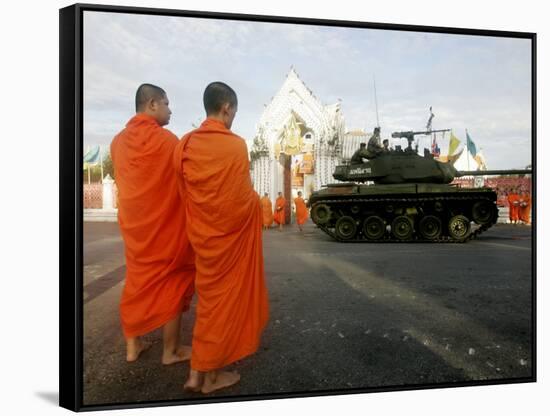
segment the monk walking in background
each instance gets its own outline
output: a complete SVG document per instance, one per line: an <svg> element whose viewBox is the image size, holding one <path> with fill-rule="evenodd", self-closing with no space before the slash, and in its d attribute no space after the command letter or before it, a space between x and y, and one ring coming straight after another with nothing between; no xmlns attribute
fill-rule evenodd
<svg viewBox="0 0 550 416"><path fill-rule="evenodd" d="M524 224L528 225L530 224L531 204L531 198L529 192L525 190L519 197L519 209L518 207L519 212L518 217Z"/></svg>
<svg viewBox="0 0 550 416"><path fill-rule="evenodd" d="M127 346L127 362L134 362L150 344L140 339L141 336L163 326L163 346L162 364L170 364L190 359L191 346L180 346L181 313L188 309L194 292L194 255L185 232L186 222L185 210L179 197L177 179L173 173L172 158L174 149L179 141L175 135L162 127L168 124L170 117L169 101L164 90L151 84L142 84L136 92L136 114L113 140L111 144L111 153L118 190L118 220L125 247L126 277L120 305L121 323Z"/></svg>
<svg viewBox="0 0 550 416"><path fill-rule="evenodd" d="M263 225L263 229L266 230L270 228L273 222L273 208L271 200L270 200L267 191L261 199L260 202L262 210Z"/></svg>
<svg viewBox="0 0 550 416"><path fill-rule="evenodd" d="M519 221L519 196L517 193L515 188L512 188L508 194L509 214L510 223L515 224Z"/></svg>
<svg viewBox="0 0 550 416"><path fill-rule="evenodd" d="M278 225L279 223L279 231L282 231L283 225L285 221L285 213L286 199L283 197L282 192L278 192L278 197L276 200L275 210L274 215L274 220Z"/></svg>
<svg viewBox="0 0 550 416"><path fill-rule="evenodd" d="M198 298L192 346L191 369L183 389L208 393L237 383L241 377L237 372L221 371L222 368L255 352L259 346L261 334L268 320L268 301L264 275L264 266L262 242L262 208L251 182L246 142L230 130L237 108L237 96L229 86L218 81L207 85L203 98L207 117L200 127L184 136L174 152L174 164L179 180L181 191L185 198L188 237L195 252L196 276L195 285Z"/></svg>
<svg viewBox="0 0 550 416"><path fill-rule="evenodd" d="M308 210L304 201L302 197L302 192L300 191L299 190L297 198L294 199L294 201L296 209L296 221L298 225L300 231L303 231L302 226L307 220L308 218Z"/></svg>

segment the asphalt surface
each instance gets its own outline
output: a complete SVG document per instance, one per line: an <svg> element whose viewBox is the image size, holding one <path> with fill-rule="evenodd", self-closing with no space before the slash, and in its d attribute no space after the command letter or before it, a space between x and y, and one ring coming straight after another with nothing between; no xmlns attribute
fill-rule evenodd
<svg viewBox="0 0 550 416"><path fill-rule="evenodd" d="M208 396L223 397L264 394L310 392L347 389L527 378L532 376L532 231L530 227L499 224L467 244L344 244L335 242L309 223L301 234L295 226L287 226L282 233L274 229L264 232L264 256L271 311L270 319L257 353L229 367L241 373L241 383ZM136 363L125 363L125 347L119 323L118 305L124 277L124 250L117 223L84 223L84 405L133 403L142 401L200 399L203 395L184 392L182 387L189 369L188 362L165 367L160 362L162 346L161 334L158 330L146 336L155 343ZM184 343L191 343L193 312L184 315L182 335Z"/></svg>

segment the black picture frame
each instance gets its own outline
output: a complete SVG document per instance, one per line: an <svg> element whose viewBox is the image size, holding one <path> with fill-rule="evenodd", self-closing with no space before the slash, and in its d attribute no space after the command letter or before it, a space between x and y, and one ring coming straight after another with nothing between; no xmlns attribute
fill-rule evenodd
<svg viewBox="0 0 550 416"><path fill-rule="evenodd" d="M60 212L60 230L59 283L60 305L59 398L60 406L75 411L150 407L189 404L299 397L391 391L533 382L537 381L536 290L536 199L537 177L536 161L537 115L536 33L424 26L288 17L238 14L85 4L77 4L61 9L59 13L60 53L60 68L59 72L60 98L59 120L60 128L59 166ZM375 388L270 394L258 396L220 397L199 399L98 405L87 406L83 404L83 201L83 171L82 167L83 149L83 15L84 11L222 19L238 21L286 23L356 28L365 28L447 34L470 35L527 39L531 41L531 98L532 108L531 131L533 173L532 178L533 199L532 282L532 376L526 378L478 381L431 385L412 385Z"/></svg>

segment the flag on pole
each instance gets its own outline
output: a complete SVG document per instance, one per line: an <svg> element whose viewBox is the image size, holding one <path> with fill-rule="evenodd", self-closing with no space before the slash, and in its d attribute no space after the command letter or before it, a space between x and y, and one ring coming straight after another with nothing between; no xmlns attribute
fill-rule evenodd
<svg viewBox="0 0 550 416"><path fill-rule="evenodd" d="M427 123L426 128L427 131L431 131L432 129L432 121L435 115L434 115L432 111L432 107L430 106L429 110L430 112L430 116Z"/></svg>
<svg viewBox="0 0 550 416"><path fill-rule="evenodd" d="M437 143L435 134L434 132L433 136L431 148L431 152L435 158L440 156L440 149Z"/></svg>
<svg viewBox="0 0 550 416"><path fill-rule="evenodd" d="M482 152L482 150L481 148L474 158L478 165L478 170L487 170L487 168L485 158Z"/></svg>
<svg viewBox="0 0 550 416"><path fill-rule="evenodd" d="M475 158L477 152L475 144L470 137L466 129L467 147L467 148L471 155Z"/></svg>
<svg viewBox="0 0 550 416"><path fill-rule="evenodd" d="M457 160L459 159L462 154L464 150L464 147L461 151L454 155L449 155L448 158L448 162L454 165Z"/></svg>
<svg viewBox="0 0 550 416"><path fill-rule="evenodd" d="M453 133L451 130L451 132L449 144L449 148L448 153L449 157L454 154L458 147L461 142L460 141Z"/></svg>
<svg viewBox="0 0 550 416"><path fill-rule="evenodd" d="M96 145L87 152L84 156L83 165L84 169L86 169L91 166L94 166L100 163L100 146Z"/></svg>

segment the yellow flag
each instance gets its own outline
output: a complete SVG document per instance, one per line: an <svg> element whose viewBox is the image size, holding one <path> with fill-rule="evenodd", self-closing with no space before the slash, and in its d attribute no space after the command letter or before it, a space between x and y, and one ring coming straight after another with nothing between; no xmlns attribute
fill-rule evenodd
<svg viewBox="0 0 550 416"><path fill-rule="evenodd" d="M478 165L478 169L481 170L487 170L487 169L484 156L482 155L481 150L476 154L476 155L474 158Z"/></svg>
<svg viewBox="0 0 550 416"><path fill-rule="evenodd" d="M464 149L463 148L460 152L455 155L448 156L448 162L454 165L455 163L460 157L463 152Z"/></svg>
<svg viewBox="0 0 550 416"><path fill-rule="evenodd" d="M460 140L455 136L454 135L452 131L451 130L448 155L451 156L455 152L458 147L460 143Z"/></svg>

